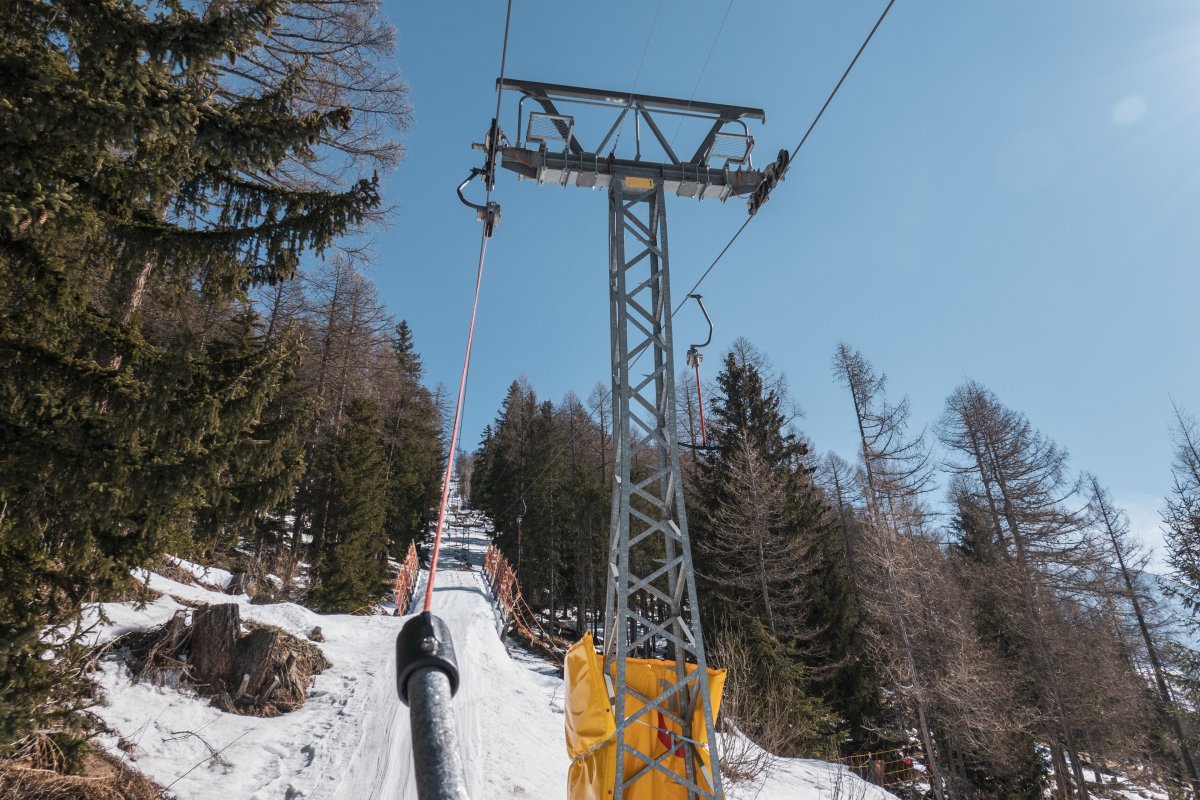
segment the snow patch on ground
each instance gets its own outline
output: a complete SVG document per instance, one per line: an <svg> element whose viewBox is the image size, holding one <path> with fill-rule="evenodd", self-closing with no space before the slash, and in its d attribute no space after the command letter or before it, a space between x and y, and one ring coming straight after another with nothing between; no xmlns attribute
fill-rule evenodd
<svg viewBox="0 0 1200 800"><path fill-rule="evenodd" d="M99 621L100 608L91 609L96 643L109 641L127 631L161 625L188 602L239 603L243 618L277 626L302 638L319 625L326 640L318 645L333 666L317 677L304 708L276 718L245 717L219 711L202 698L168 688L132 683L127 669L115 655L101 661L98 677L106 702L96 710L101 719L133 747L132 763L184 800L265 800L272 798L319 800L416 800L407 710L396 698L394 641L406 617L321 615L296 604L252 605L245 596L232 596L140 572L162 596L139 609L134 603L103 604L107 624ZM447 533L434 595L433 610L449 624L460 661L463 682L454 702L462 754L472 800L499 798L565 798L568 765L563 728L563 682L554 666L506 645L496 634L496 616L480 569L487 540L477 529ZM775 759L773 768L757 784L728 787L729 800L890 800L891 796L841 767L819 761ZM120 757L116 736L100 739ZM204 582L226 585L210 576L223 571L208 569Z"/></svg>
<svg viewBox="0 0 1200 800"><path fill-rule="evenodd" d="M223 590L227 590L232 580L233 575L229 571L214 567L209 567L174 556L167 556L168 561L190 573L198 580L209 586Z"/></svg>

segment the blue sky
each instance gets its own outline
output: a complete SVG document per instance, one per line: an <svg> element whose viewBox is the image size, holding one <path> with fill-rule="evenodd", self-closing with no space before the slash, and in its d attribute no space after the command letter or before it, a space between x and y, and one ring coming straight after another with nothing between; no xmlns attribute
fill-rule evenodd
<svg viewBox="0 0 1200 800"><path fill-rule="evenodd" d="M746 336L774 360L806 415L799 424L820 451L854 452L854 422L846 391L831 380L830 359L837 341L848 341L888 374L893 394L910 396L917 425L936 421L948 393L967 376L981 381L1071 452L1074 468L1095 471L1151 539L1160 499L1170 486L1169 398L1200 414L1200 375L1195 358L1200 290L1200 3L1177 1L946 2L899 0L770 202L701 288L717 326L708 367L735 336ZM580 4L514 0L508 76L763 107L767 124L755 127L757 163L796 143L885 4L882 0L835 2L680 0ZM453 189L481 159L469 146L482 138L493 110L505 3L386 3L399 35L398 62L410 86L414 116L405 163L385 180L386 198L397 206L391 226L375 236L374 278L391 312L411 322L431 380L457 387L480 231ZM490 245L462 438L472 448L511 381L524 372L542 396L556 401L571 388L582 396L608 375L605 196L600 191L538 187L501 170L496 191L504 219ZM681 296L745 217L744 203L674 199L668 205L673 283ZM677 357L706 331L699 313L685 309L676 319ZM500 124L515 129L515 98L506 98Z"/></svg>

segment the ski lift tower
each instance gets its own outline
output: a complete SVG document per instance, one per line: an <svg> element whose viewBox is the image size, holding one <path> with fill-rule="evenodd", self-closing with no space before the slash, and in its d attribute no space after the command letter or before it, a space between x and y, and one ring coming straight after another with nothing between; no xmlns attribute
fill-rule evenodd
<svg viewBox="0 0 1200 800"><path fill-rule="evenodd" d="M689 800L720 800L724 797L717 754L713 707L706 678L707 665L700 620L679 461L665 196L721 200L753 193L764 177L751 163L752 140L746 120L766 121L761 109L501 78L498 88L520 93L515 144L506 141L494 126L486 148L503 167L540 184L609 189L609 299L610 303L614 480L603 652L605 672L613 677L617 777L612 800L622 800L631 785L658 770L687 788ZM640 696L626 685L626 661L639 654L675 662L674 681L663 681L658 696ZM628 746L626 732L645 725L662 727L665 719L682 732L657 759ZM667 120L678 121L678 131L704 135L680 156L659 126ZM705 746L691 729L697 702L703 710ZM684 757L685 777L663 763L679 754ZM628 756L643 762L629 778L622 774ZM631 122L634 131L620 154L616 147ZM585 128L600 133L611 119L603 138L582 135ZM699 755L707 746L711 775ZM644 705L630 712L627 696Z"/></svg>

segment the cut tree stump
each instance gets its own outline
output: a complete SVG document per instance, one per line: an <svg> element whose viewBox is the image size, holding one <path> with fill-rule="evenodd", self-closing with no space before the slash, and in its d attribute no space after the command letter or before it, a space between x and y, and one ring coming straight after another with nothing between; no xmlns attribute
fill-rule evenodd
<svg viewBox="0 0 1200 800"><path fill-rule="evenodd" d="M252 701L259 705L266 697L276 680L276 676L279 665L277 651L281 649L279 632L275 630L264 628L256 628L238 642L235 663L237 682L230 685L238 687L234 700L240 702Z"/></svg>
<svg viewBox="0 0 1200 800"><path fill-rule="evenodd" d="M193 677L200 682L229 689L236 688L240 679L235 670L235 660L240 632L240 617L238 604L230 603L209 606L196 610L193 617L190 647L190 660Z"/></svg>
<svg viewBox="0 0 1200 800"><path fill-rule="evenodd" d="M161 647L167 652L172 654L177 653L190 632L186 622L186 610L177 610L165 625L163 630Z"/></svg>
<svg viewBox="0 0 1200 800"><path fill-rule="evenodd" d="M192 624L187 626L182 610L157 629L132 633L125 636L131 656L131 668L136 680L149 679L158 685L187 686L212 699L215 707L234 713L275 716L303 706L314 676L330 666L318 647L281 629L249 622L247 634L242 635L239 604L231 603L199 608L192 614Z"/></svg>

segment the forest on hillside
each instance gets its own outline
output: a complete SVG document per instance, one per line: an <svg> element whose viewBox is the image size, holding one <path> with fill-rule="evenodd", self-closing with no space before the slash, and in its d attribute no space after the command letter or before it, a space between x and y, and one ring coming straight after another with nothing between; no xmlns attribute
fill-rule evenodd
<svg viewBox="0 0 1200 800"><path fill-rule="evenodd" d="M934 796L1026 797L1090 797L1101 771L1149 772L1180 790L1196 787L1195 742L1200 662L1167 624L1173 615L1153 601L1155 576L1145 573L1146 554L1100 477L1073 473L1066 451L986 387L969 380L949 393L942 415L926 428L912 420L908 401L889 392L888 380L861 353L843 343L832 356L832 373L857 421L860 449L849 457L818 454L802 432L795 399L765 353L741 338L725 353L714 382L705 387L705 432L687 371L678 376L677 421L688 502L687 513L709 647L717 664L731 670L724 715L771 752L815 758L896 749L914 752L929 771ZM470 500L495 520L498 542L516 567L523 593L564 631L602 633L612 474L612 422L608 391L598 384L585 403L571 392L559 403L543 400L523 378L512 383L470 463ZM1163 506L1173 602L1191 610L1200 600L1200 430L1183 409L1175 409L1175 487ZM663 605L643 591L637 613L660 619ZM646 474L656 465L635 462L635 471Z"/></svg>
<svg viewBox="0 0 1200 800"><path fill-rule="evenodd" d="M253 577L266 601L290 599L325 612L353 613L387 590L390 561L430 530L450 455L445 391L428 383L415 329L385 308L371 279L371 233L389 219L379 176L399 164L411 115L407 87L392 65L396 37L375 0L8 0L0 14L0 431L0 761L45 745L62 771L74 770L97 729L83 611L89 604L141 596L131 573L177 555ZM765 352L740 339L722 357L702 418L692 391L679 391L677 417L690 533L710 654L731 675L722 718L774 754L825 758L886 750L915 754L934 797L1088 799L1114 770L1143 774L1180 795L1199 792L1200 657L1168 623L1143 551L1100 476L1077 473L1062 446L985 386L968 381L950 391L940 418L920 421L862 352L840 345L830 363L860 433L856 452L821 455L804 434L796 400ZM524 596L551 630L602 637L614 483L612 411L607 387L554 402L515 380L473 453L454 454L468 503L489 515ZM1182 407L1174 410L1174 485L1162 504L1171 603L1193 614L1200 608L1200 428ZM661 623L664 607L644 592L637 613Z"/></svg>
<svg viewBox="0 0 1200 800"><path fill-rule="evenodd" d="M93 720L79 711L92 702L78 625L82 604L128 595L131 567L157 565L165 553L221 564L258 579L276 575L280 593L324 610L349 612L386 592L388 553L400 553L423 529L435 506L445 452L442 391L426 387L414 331L383 308L370 278L369 232L387 216L377 173L398 163L410 112L406 87L390 64L396 35L370 0L257 0L245 3L42 2L19 0L0 15L0 263L0 757L21 751L43 736L72 763Z"/></svg>

